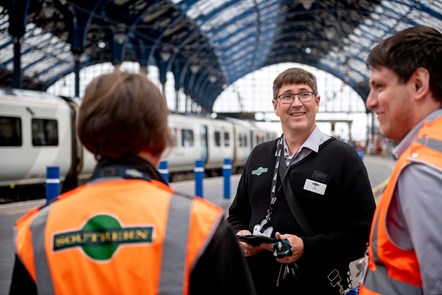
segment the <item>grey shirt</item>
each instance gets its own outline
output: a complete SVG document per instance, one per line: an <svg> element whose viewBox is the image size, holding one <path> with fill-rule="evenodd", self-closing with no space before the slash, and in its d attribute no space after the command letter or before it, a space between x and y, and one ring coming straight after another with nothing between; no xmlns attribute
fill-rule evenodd
<svg viewBox="0 0 442 295"><path fill-rule="evenodd" d="M399 177L396 189L393 196L387 218L387 229L392 239L400 248L407 249L415 249L420 266L420 270L423 282L424 294L442 294L442 176L442 171L430 166L418 163L415 163L404 168ZM411 130L394 151L398 157L406 150L417 136L425 121L433 120L438 117L442 116L442 110L440 109L429 115Z"/></svg>
<svg viewBox="0 0 442 295"><path fill-rule="evenodd" d="M305 142L301 145L296 153L290 155L287 142L284 139L284 155L286 162L287 167L303 159L312 152L316 152L317 153L321 144L330 138L330 136L325 134L321 132L317 126L315 128Z"/></svg>

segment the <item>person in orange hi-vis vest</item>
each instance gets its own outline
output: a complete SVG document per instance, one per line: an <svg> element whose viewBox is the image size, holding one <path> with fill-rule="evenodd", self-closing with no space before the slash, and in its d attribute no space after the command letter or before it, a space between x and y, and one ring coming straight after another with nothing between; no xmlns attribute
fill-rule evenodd
<svg viewBox="0 0 442 295"><path fill-rule="evenodd" d="M379 122L381 134L399 143L395 151L398 160L376 210L372 226L368 251L368 265L362 273L362 282L359 294L367 295L380 294L442 294L442 236L440 230L442 222L442 33L435 29L427 26L418 26L405 29L386 39L372 49L367 59L367 65L372 71L370 79L370 93L366 102L367 108L373 110Z"/></svg>
<svg viewBox="0 0 442 295"><path fill-rule="evenodd" d="M38 209L32 210L16 222L16 260L14 268L10 294L211 294L255 294L249 271L232 230L226 222L222 208L202 199L190 197L176 192L166 184L156 169L162 153L171 143L167 121L168 109L164 98L156 87L145 75L117 71L97 77L88 85L80 107L78 119L78 135L85 147L97 157L98 163L88 183L62 195Z"/></svg>

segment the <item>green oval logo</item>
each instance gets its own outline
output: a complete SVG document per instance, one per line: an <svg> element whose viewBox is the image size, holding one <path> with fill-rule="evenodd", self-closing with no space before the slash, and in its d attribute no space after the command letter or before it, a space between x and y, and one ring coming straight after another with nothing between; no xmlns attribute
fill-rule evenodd
<svg viewBox="0 0 442 295"><path fill-rule="evenodd" d="M259 176L263 173L266 173L268 170L268 168L259 167L258 169L254 170L252 170L252 175L256 175Z"/></svg>
<svg viewBox="0 0 442 295"><path fill-rule="evenodd" d="M53 252L80 247L87 256L93 259L102 261L110 259L114 254L120 245L127 244L152 243L153 226L122 227L118 220L114 217L109 215L96 215L88 220L82 229L78 230L54 234L53 239Z"/></svg>

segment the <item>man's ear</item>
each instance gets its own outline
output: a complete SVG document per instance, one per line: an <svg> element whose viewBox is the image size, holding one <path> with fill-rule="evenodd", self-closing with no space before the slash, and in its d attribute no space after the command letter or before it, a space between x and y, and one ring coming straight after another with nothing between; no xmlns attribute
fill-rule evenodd
<svg viewBox="0 0 442 295"><path fill-rule="evenodd" d="M278 104L277 100L272 99L272 103L274 110L275 113L277 110L277 104Z"/></svg>
<svg viewBox="0 0 442 295"><path fill-rule="evenodd" d="M413 89L415 93L415 97L418 101L426 96L427 96L430 90L430 86L429 83L430 79L430 75L427 69L422 67L417 68L411 77L413 85Z"/></svg>
<svg viewBox="0 0 442 295"><path fill-rule="evenodd" d="M315 98L316 110L316 114L319 110L321 97L319 96L321 95L317 95Z"/></svg>

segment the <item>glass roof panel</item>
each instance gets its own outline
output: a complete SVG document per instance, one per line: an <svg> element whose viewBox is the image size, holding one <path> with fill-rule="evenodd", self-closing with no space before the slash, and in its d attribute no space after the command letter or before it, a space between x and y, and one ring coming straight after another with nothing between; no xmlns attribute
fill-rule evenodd
<svg viewBox="0 0 442 295"><path fill-rule="evenodd" d="M433 2L430 7L435 12L433 13L438 13L440 17L434 17L428 12L427 11L415 10L410 11L409 16L410 18L418 20L425 20L425 24L433 27L441 29L442 27L442 4L437 2Z"/></svg>
<svg viewBox="0 0 442 295"><path fill-rule="evenodd" d="M0 63L4 64L6 61L10 61L9 62L13 59L14 53L13 55L14 49L13 50L13 45L11 42L11 44L2 49L2 53L0 55Z"/></svg>
<svg viewBox="0 0 442 295"><path fill-rule="evenodd" d="M249 52L254 52L255 50L255 46L250 46L253 41L254 40L247 40L249 41L244 43L246 44L239 44L233 48L232 47L232 51L230 51L229 58L231 60L236 60L244 56L245 55L249 54Z"/></svg>
<svg viewBox="0 0 442 295"><path fill-rule="evenodd" d="M383 39L397 31L410 27L410 15L413 15L411 22L423 24L428 24L428 19L431 18L428 14L422 11L413 10L409 5L416 5L416 3L408 1L396 2L383 0L381 5L377 6L374 12L349 35L344 43L348 44L342 48L337 48L333 47L329 52L325 58L321 59L321 63L331 67L336 67L333 60L342 61L341 52L346 52L347 57L350 57L347 62L350 70L345 73L352 76L350 77L358 83L362 83L366 77L367 70L365 64L365 60L371 47L379 38ZM432 18L435 23L440 23L442 20ZM377 27L379 30L372 30Z"/></svg>
<svg viewBox="0 0 442 295"><path fill-rule="evenodd" d="M50 80L67 71L73 67L73 63L64 63L56 66L49 71L36 73L40 78L42 80Z"/></svg>
<svg viewBox="0 0 442 295"><path fill-rule="evenodd" d="M224 1L212 0L205 0L203 1L199 1L192 5L190 9L187 11L187 15L191 18L195 19L207 14L208 14L214 10L225 4L225 2Z"/></svg>
<svg viewBox="0 0 442 295"><path fill-rule="evenodd" d="M31 51L33 50L29 51L25 54L22 55L22 59L21 59L23 67L23 68L27 68L28 65L32 63L36 60L39 60L45 57L46 55L42 53L44 52L38 51Z"/></svg>
<svg viewBox="0 0 442 295"><path fill-rule="evenodd" d="M231 48L232 45L246 38L247 36L254 37L257 32L255 27L249 26L244 29L239 31L230 38L228 38L216 40L214 41L221 49Z"/></svg>
<svg viewBox="0 0 442 295"><path fill-rule="evenodd" d="M5 14L1 16L4 18L0 18L0 30L2 31L6 30L9 26L9 19L8 15Z"/></svg>
<svg viewBox="0 0 442 295"><path fill-rule="evenodd" d="M234 25L232 25L228 27L222 32L217 36L213 36L213 42L218 44L223 47L228 47L231 45L228 45L234 43L248 35L249 35L256 32L257 30L256 26L252 24L252 25L247 26L240 30ZM227 31L231 32L230 34L226 34Z"/></svg>
<svg viewBox="0 0 442 295"><path fill-rule="evenodd" d="M382 4L384 11L384 16L388 17L392 17L396 19L400 19L403 16L407 15L410 11L411 10L410 6L404 4L408 1L404 1L401 3L390 1L383 1Z"/></svg>
<svg viewBox="0 0 442 295"><path fill-rule="evenodd" d="M155 2L145 14L152 18L142 18L147 33L140 34L135 28L135 35L152 56L172 47L181 50L166 67L186 78L189 61L203 69L208 63L221 79L212 85L214 89L263 66L291 59L304 60L310 64L318 64L351 82L362 83L367 79L365 59L371 47L380 40L404 28L417 24L430 25L440 30L442 26L442 0L385 0L337 1L333 0L315 1L311 9L303 7L304 0L293 1L283 0L173 0ZM31 82L31 87L49 87L45 83L61 78L56 76L73 70L73 57L68 40L68 27L62 19L57 19L57 12L51 21L41 9L48 0L33 0L29 19L33 22L28 24L22 46L22 65L28 80L39 80L41 86L34 86ZM104 58L110 60L116 55L107 39L113 34L106 31L106 25L128 24L134 19L107 8L115 8L115 1L103 1L102 18L92 20L94 30L103 30L100 38L97 33L92 46L90 37L80 61L93 64ZM0 56L1 68L11 69L13 65L13 45L8 30L9 25L7 9L0 6ZM122 58L137 59L137 44L130 40L123 48ZM121 0L117 6L130 5L133 9L150 7L139 4L140 0ZM184 89L193 94L195 100L205 100L204 105L211 105L210 98L198 97L194 89ZM85 7L82 0L68 0L72 4ZM198 73L198 84L204 85L205 75ZM154 51L150 51L158 36L162 36L161 42L157 42ZM101 49L96 46L99 41L110 46ZM66 1L58 1L57 6L65 5ZM151 64L158 64L154 57Z"/></svg>
<svg viewBox="0 0 442 295"><path fill-rule="evenodd" d="M237 4L229 7L223 10L211 18L207 20L203 23L201 27L203 31L208 31L212 29L212 28L216 28L226 23L245 12L245 11L249 10L254 7L253 1L241 1ZM235 23L238 29L242 25L243 21L246 22L246 18Z"/></svg>
<svg viewBox="0 0 442 295"><path fill-rule="evenodd" d="M440 15L442 12L442 3L441 1L427 0L422 0L419 2L423 5L421 6L425 6L425 8L430 8L434 11L439 13Z"/></svg>

